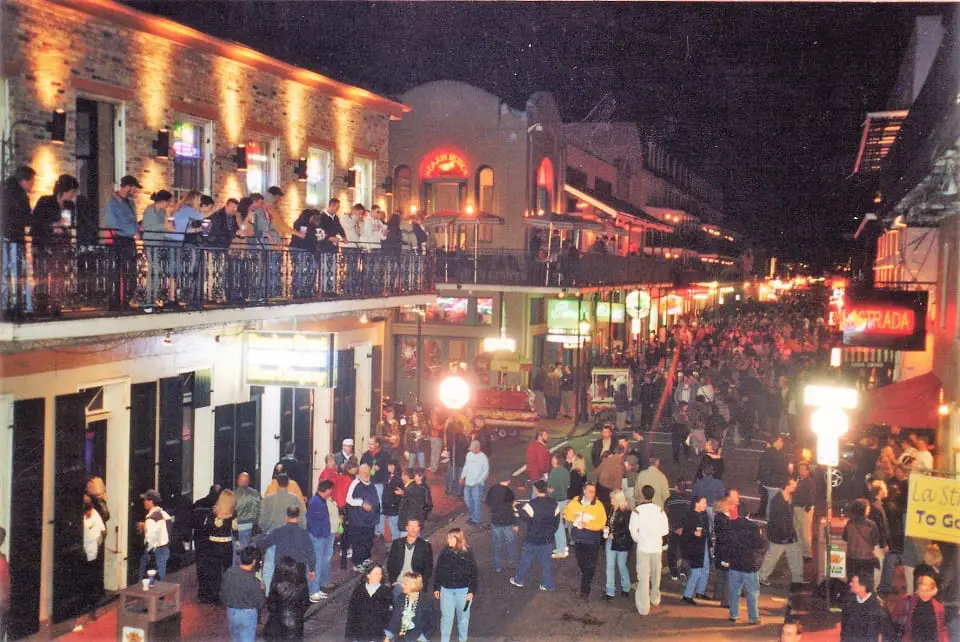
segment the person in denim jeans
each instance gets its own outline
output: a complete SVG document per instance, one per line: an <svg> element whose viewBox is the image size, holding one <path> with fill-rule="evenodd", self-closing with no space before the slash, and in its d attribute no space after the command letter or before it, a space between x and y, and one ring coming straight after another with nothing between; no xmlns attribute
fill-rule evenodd
<svg viewBox="0 0 960 642"><path fill-rule="evenodd" d="M616 596L616 575L619 570L622 596L629 597L631 585L629 571L627 567L627 560L632 543L629 527L631 512L623 491L612 492L611 499L612 510L607 524L605 549L606 571L606 590L603 599L608 602Z"/></svg>
<svg viewBox="0 0 960 642"><path fill-rule="evenodd" d="M472 604L478 585L478 571L475 557L467 542L465 533L459 527L448 530L447 545L441 552L438 558L434 574L434 598L440 602L441 618L440 624L441 642L450 642L454 621L456 621L459 641L466 642L467 638Z"/></svg>
<svg viewBox="0 0 960 642"><path fill-rule="evenodd" d="M339 510L332 499L333 483L328 480L324 480L319 482L315 496L310 500L307 510L307 529L312 542L316 560L315 573L310 583L310 601L316 603L329 596L322 589L330 583L331 577L331 561L333 553L333 543L340 524Z"/></svg>
<svg viewBox="0 0 960 642"><path fill-rule="evenodd" d="M474 439L470 445L470 451L467 455L460 477L460 482L464 487L464 500L469 512L468 524L478 525L482 517L482 510L483 498L489 473L489 462L487 456L481 450L480 442Z"/></svg>
<svg viewBox="0 0 960 642"><path fill-rule="evenodd" d="M728 584L729 617L732 622L739 618L740 597L742 591L746 594L748 615L748 620L752 625L760 622L758 603L760 590L759 586L760 553L764 546L764 540L757 525L741 515L726 524L724 538L717 544L723 549L719 554L723 565L729 571Z"/></svg>
<svg viewBox="0 0 960 642"><path fill-rule="evenodd" d="M221 585L219 594L221 603L226 607L231 642L251 642L255 641L259 611L266 599L263 584L254 574L260 558L258 548L248 547L239 552L239 566L232 567L225 572Z"/></svg>
<svg viewBox="0 0 960 642"><path fill-rule="evenodd" d="M499 573L503 568L503 553L505 548L508 562L512 565L516 565L518 558L516 547L516 536L518 531L517 520L514 509L515 495L510 487L512 479L508 474L489 490L486 496L485 502L489 508L491 516L493 545L493 560L495 571Z"/></svg>
<svg viewBox="0 0 960 642"><path fill-rule="evenodd" d="M554 589L551 566L552 560L551 556L554 534L558 524L560 515L556 501L546 496L548 486L544 480L533 483L533 498L523 506L519 512L520 518L528 524L523 544L520 564L514 577L509 578L510 585L523 589L525 576L536 560L541 570L541 579L540 590L549 591Z"/></svg>
<svg viewBox="0 0 960 642"><path fill-rule="evenodd" d="M684 520L681 541L684 559L690 564L691 570L683 595L683 601L692 605L696 605L694 597L706 599L705 593L709 578L711 534L709 519L706 512L707 502L706 498L694 496L693 509Z"/></svg>
<svg viewBox="0 0 960 642"><path fill-rule="evenodd" d="M570 473L565 464L565 454L557 452L551 456L551 463L552 467L547 478L548 496L556 500L561 516L568 503L568 491L570 484ZM564 559L569 555L565 525L562 518L555 533L553 558Z"/></svg>

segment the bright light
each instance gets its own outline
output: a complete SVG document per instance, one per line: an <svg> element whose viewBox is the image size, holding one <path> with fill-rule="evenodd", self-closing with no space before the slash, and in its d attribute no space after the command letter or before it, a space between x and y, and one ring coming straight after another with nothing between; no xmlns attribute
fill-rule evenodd
<svg viewBox="0 0 960 642"><path fill-rule="evenodd" d="M418 208L416 204L411 204L409 208L409 210L411 214L415 214L418 212Z"/></svg>
<svg viewBox="0 0 960 642"><path fill-rule="evenodd" d="M368 317L366 313L362 314L359 320L361 324L365 324L369 321Z"/></svg>
<svg viewBox="0 0 960 642"><path fill-rule="evenodd" d="M581 321L579 324L579 331L581 335L585 335L589 334L591 327L589 322L585 321Z"/></svg>
<svg viewBox="0 0 960 642"><path fill-rule="evenodd" d="M825 407L830 406L836 409L855 409L858 405L858 393L856 389L851 388L815 385L807 385L804 390L804 403L810 406Z"/></svg>
<svg viewBox="0 0 960 642"><path fill-rule="evenodd" d="M948 416L950 413L950 405L945 403L938 406L938 414L941 416Z"/></svg>
<svg viewBox="0 0 960 642"><path fill-rule="evenodd" d="M483 340L483 352L516 352L516 342L513 338L497 337L488 337Z"/></svg>
<svg viewBox="0 0 960 642"><path fill-rule="evenodd" d="M844 410L837 406L831 405L825 405L814 411L811 417L811 429L816 435L837 439L848 431L849 427L849 419L848 415Z"/></svg>
<svg viewBox="0 0 960 642"><path fill-rule="evenodd" d="M842 363L842 349L839 347L834 347L831 349L830 360L830 366L836 368L840 367Z"/></svg>
<svg viewBox="0 0 960 642"><path fill-rule="evenodd" d="M465 209L466 214L468 215L472 215L475 213L475 209L473 205L467 205Z"/></svg>
<svg viewBox="0 0 960 642"><path fill-rule="evenodd" d="M469 402L470 396L470 391L469 384L462 378L458 376L449 376L440 383L439 390L439 396L440 400L446 408L453 410L458 410L463 408Z"/></svg>

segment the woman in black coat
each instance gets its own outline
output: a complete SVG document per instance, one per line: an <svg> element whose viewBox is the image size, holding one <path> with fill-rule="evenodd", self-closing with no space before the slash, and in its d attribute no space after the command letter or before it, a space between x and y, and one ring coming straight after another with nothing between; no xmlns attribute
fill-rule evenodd
<svg viewBox="0 0 960 642"><path fill-rule="evenodd" d="M684 520L681 535L681 544L683 556L692 569L684 593L683 601L695 605L694 596L704 599L710 571L711 530L708 516L706 512L707 500L703 497L693 497L692 508Z"/></svg>
<svg viewBox="0 0 960 642"><path fill-rule="evenodd" d="M358 585L351 596L348 605L347 619L345 637L349 642L381 642L384 637L384 631L389 625L393 603L393 597L389 586L383 583L384 571L382 566L374 564L366 571L363 582Z"/></svg>
<svg viewBox="0 0 960 642"><path fill-rule="evenodd" d="M287 556L282 556L277 561L267 602L268 617L262 633L266 639L303 639L304 620L306 611L309 606L309 597L305 565Z"/></svg>
<svg viewBox="0 0 960 642"><path fill-rule="evenodd" d="M424 588L422 576L416 573L408 572L401 579L402 592L396 596L390 620L386 630L390 632L390 636L385 636L401 642L418 642L421 636L427 638L434 627L434 603L431 594Z"/></svg>

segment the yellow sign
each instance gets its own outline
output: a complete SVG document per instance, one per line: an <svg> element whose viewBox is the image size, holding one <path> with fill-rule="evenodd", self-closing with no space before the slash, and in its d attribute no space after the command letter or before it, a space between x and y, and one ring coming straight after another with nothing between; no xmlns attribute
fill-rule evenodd
<svg viewBox="0 0 960 642"><path fill-rule="evenodd" d="M911 474L909 481L909 493L906 520L906 535L911 537L956 543L960 543L960 480L937 478L920 474Z"/></svg>

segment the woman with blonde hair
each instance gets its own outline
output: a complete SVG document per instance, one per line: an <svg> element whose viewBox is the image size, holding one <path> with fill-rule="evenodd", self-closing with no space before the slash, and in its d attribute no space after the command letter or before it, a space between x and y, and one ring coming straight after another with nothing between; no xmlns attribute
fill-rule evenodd
<svg viewBox="0 0 960 642"><path fill-rule="evenodd" d="M107 504L106 492L104 480L100 477L94 476L87 481L85 492L90 497L91 503L105 524L110 518L110 513Z"/></svg>
<svg viewBox="0 0 960 642"><path fill-rule="evenodd" d="M408 642L419 642L426 641L434 622L434 606L429 593L424 590L423 578L420 574L413 572L407 572L402 576L401 583L402 591L394 600L392 615L389 624L384 632L387 639Z"/></svg>
<svg viewBox="0 0 960 642"><path fill-rule="evenodd" d="M616 490L611 495L611 512L605 529L606 549L606 590L603 600L608 601L613 600L616 594L616 575L618 570L620 575L621 593L622 597L629 597L631 585L630 576L627 564L627 559L633 543L629 528L631 511L623 490Z"/></svg>
<svg viewBox="0 0 960 642"><path fill-rule="evenodd" d="M478 586L478 573L476 561L467 541L466 535L461 528L453 528L448 531L446 546L439 555L434 574L434 598L440 602L441 615L440 620L441 642L450 642L454 620L457 620L458 636L460 642L467 641L472 602Z"/></svg>
<svg viewBox="0 0 960 642"><path fill-rule="evenodd" d="M204 523L203 529L208 536L206 546L197 549L198 600L202 603L217 603L219 599L220 584L224 572L232 565L233 555L233 523L235 518L233 493L229 490L222 490Z"/></svg>

